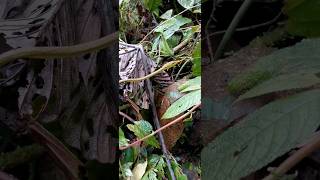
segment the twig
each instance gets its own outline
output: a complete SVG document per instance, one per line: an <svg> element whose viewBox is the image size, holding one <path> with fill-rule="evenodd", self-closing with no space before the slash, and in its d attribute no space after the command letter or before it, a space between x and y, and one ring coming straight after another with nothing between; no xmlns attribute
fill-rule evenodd
<svg viewBox="0 0 320 180"><path fill-rule="evenodd" d="M197 104L199 105L196 105L189 111L183 115L174 120L158 129L150 134L130 144L126 146L122 146L118 148L121 150L124 150L128 148L132 147L153 136L159 132L162 131L167 128L179 122L189 115L202 104Z"/></svg>
<svg viewBox="0 0 320 180"><path fill-rule="evenodd" d="M210 39L210 36L206 33L208 33L209 26L212 20L214 20L214 15L216 7L216 0L214 0L212 6L212 8L209 20L208 21L205 28L206 36L206 41L208 49L208 50L210 57L210 63L211 61L212 59L213 61L213 51Z"/></svg>
<svg viewBox="0 0 320 180"><path fill-rule="evenodd" d="M154 99L154 93L153 93L151 81L148 79L144 82L146 82L147 93L148 93L151 106L152 110L154 124L156 128L157 129L161 128L157 113L157 111ZM163 154L164 155L168 170L169 170L169 175L170 173L171 180L176 180L176 178L174 172L172 168L170 159L168 155L168 151L167 148L165 144L164 138L162 132L159 132L158 136L159 138L159 140Z"/></svg>
<svg viewBox="0 0 320 180"><path fill-rule="evenodd" d="M282 163L282 164L266 177L262 180L272 180L277 179L275 178L283 175L304 158L311 154L313 152L318 149L320 149L320 133L317 133L308 143L297 151L291 156Z"/></svg>
<svg viewBox="0 0 320 180"><path fill-rule="evenodd" d="M251 30L261 27L266 26L272 24L277 21L280 16L281 16L282 12L281 10L280 13L279 13L272 19L266 22L258 24L245 27L243 27L235 29L236 32L247 31L247 30ZM221 30L223 31L218 31L211 33L208 35L206 36L213 36L225 33L227 31L225 30Z"/></svg>
<svg viewBox="0 0 320 180"><path fill-rule="evenodd" d="M126 114L120 111L119 110L119 114L129 120L130 122L135 123L135 120Z"/></svg>
<svg viewBox="0 0 320 180"><path fill-rule="evenodd" d="M253 0L244 0L244 1L239 9L236 14L232 21L227 29L227 30L221 41L221 42L218 47L212 60L213 61L217 60L221 55L226 45L229 41L239 23L245 13L249 7Z"/></svg>
<svg viewBox="0 0 320 180"><path fill-rule="evenodd" d="M138 105L135 104L130 98L126 97L126 102L127 100L132 107L136 113L136 118L137 116L138 120L142 119L142 115L140 113L140 107L139 109Z"/></svg>
<svg viewBox="0 0 320 180"><path fill-rule="evenodd" d="M185 46L186 46L191 38L188 38L186 39L179 44L175 47L173 48L173 52L176 53L177 52Z"/></svg>
<svg viewBox="0 0 320 180"><path fill-rule="evenodd" d="M57 58L74 56L100 50L109 46L116 42L118 42L118 32L115 32L102 38L92 41L85 43L80 44L71 46L51 47L39 47L21 48L12 50L4 53L0 55L0 67L16 59L23 58L41 59L52 58Z"/></svg>
<svg viewBox="0 0 320 180"><path fill-rule="evenodd" d="M185 61L183 65L182 63L182 65L178 72L177 72L176 76L174 80L176 81L184 67L185 67L187 63L191 61L191 59L189 59Z"/></svg>

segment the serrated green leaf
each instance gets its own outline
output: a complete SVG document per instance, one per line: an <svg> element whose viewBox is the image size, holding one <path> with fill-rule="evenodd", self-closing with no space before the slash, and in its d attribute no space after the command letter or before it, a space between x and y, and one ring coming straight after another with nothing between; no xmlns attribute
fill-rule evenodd
<svg viewBox="0 0 320 180"><path fill-rule="evenodd" d="M162 119L169 119L174 117L182 113L190 108L195 105L199 104L201 101L201 90L196 90L185 95L178 99L177 101L170 105L170 106L162 117Z"/></svg>
<svg viewBox="0 0 320 180"><path fill-rule="evenodd" d="M164 168L166 165L164 160L162 156L154 154L153 154L149 157L148 164L152 169L156 169L158 174L160 174L160 176L164 176Z"/></svg>
<svg viewBox="0 0 320 180"><path fill-rule="evenodd" d="M148 159L148 169L144 176L143 176L142 180L147 180L152 179L156 180L158 179L162 179L163 176L164 178L164 169L165 165L166 165L164 160L163 157L155 154L152 154Z"/></svg>
<svg viewBox="0 0 320 180"><path fill-rule="evenodd" d="M120 127L119 128L119 146L127 146L129 141L130 140L126 139L124 133Z"/></svg>
<svg viewBox="0 0 320 180"><path fill-rule="evenodd" d="M246 93L240 96L237 101L239 101L271 93L289 90L294 90L298 89L307 88L320 83L320 78L315 75L317 74L311 73L295 73L293 74L281 75L277 77L271 79L262 83L246 92Z"/></svg>
<svg viewBox="0 0 320 180"><path fill-rule="evenodd" d="M133 176L131 169L131 167L133 163L131 162L126 162L128 163L123 163L125 164L121 165L121 169L120 169L122 173L125 177L129 177Z"/></svg>
<svg viewBox="0 0 320 180"><path fill-rule="evenodd" d="M320 90L312 90L291 96L287 98L275 101L264 106L260 109L249 115L239 123L226 131L207 146L203 150L201 154L203 174L203 179L230 180L237 180L246 175L263 167L278 157L282 155L306 140L311 137L319 125L320 111L319 112L320 102Z"/></svg>
<svg viewBox="0 0 320 180"><path fill-rule="evenodd" d="M156 172L152 170L150 170L146 172L143 176L141 180L158 180Z"/></svg>
<svg viewBox="0 0 320 180"><path fill-rule="evenodd" d="M306 39L299 43L297 45L279 50L267 56L260 58L253 66L243 73L237 76L228 84L228 88L231 93L240 94L245 92L255 86L265 81L277 76L285 74L314 72L320 69L320 39Z"/></svg>
<svg viewBox="0 0 320 180"><path fill-rule="evenodd" d="M128 124L127 126L130 131L134 132L135 135L140 139L152 133L152 125L147 121L142 120L138 121L135 121L135 124ZM160 147L158 142L154 136L152 136L144 141L144 142L153 147L158 148Z"/></svg>

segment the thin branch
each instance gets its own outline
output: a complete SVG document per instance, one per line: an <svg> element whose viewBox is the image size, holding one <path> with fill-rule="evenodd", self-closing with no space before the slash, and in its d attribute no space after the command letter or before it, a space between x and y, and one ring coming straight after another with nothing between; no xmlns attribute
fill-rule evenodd
<svg viewBox="0 0 320 180"><path fill-rule="evenodd" d="M274 18L266 22L245 27L238 28L234 31L239 32L244 31L251 30L265 26L270 25L276 22L281 15L282 14L282 10L281 12L277 14ZM225 33L227 31L225 30L220 30L222 31L218 31L211 33L208 35L209 37Z"/></svg>
<svg viewBox="0 0 320 180"><path fill-rule="evenodd" d="M182 65L178 72L177 72L176 76L174 80L176 81L184 67L185 67L187 63L191 61L191 59L189 59L185 61L183 65L182 63Z"/></svg>
<svg viewBox="0 0 320 180"><path fill-rule="evenodd" d="M316 150L320 149L320 133L316 133L316 135L304 146L297 151L291 156L287 159L277 168L270 174L262 180L274 180L278 177L280 177L283 175L298 163L306 157Z"/></svg>
<svg viewBox="0 0 320 180"><path fill-rule="evenodd" d="M157 130L158 129L161 127L158 117L157 112L157 111L154 99L154 94L152 90L152 85L150 80L148 78L145 82L147 83L146 86L148 94L149 94L149 98L152 110L154 124ZM159 140L163 154L164 155L168 170L169 170L169 175L170 173L171 180L176 180L176 178L173 170L172 167L170 159L168 155L168 151L166 146L165 143L163 135L161 131L160 131L158 135L159 139Z"/></svg>
<svg viewBox="0 0 320 180"><path fill-rule="evenodd" d="M136 113L136 118L137 116L138 120L142 119L142 115L140 113L140 107L139 109L138 105L135 104L130 98L126 97L126 102L127 100Z"/></svg>
<svg viewBox="0 0 320 180"><path fill-rule="evenodd" d="M210 56L210 63L212 59L213 61L213 57L214 58L212 45L210 39L210 35L208 35L209 27L210 24L212 20L215 20L214 15L216 8L216 0L213 0L212 8L211 12L210 17L205 27L206 41L208 49L208 52Z"/></svg>
<svg viewBox="0 0 320 180"><path fill-rule="evenodd" d="M174 120L158 129L150 134L130 144L126 146L122 146L118 148L121 150L124 150L134 146L149 138L169 127L179 122L189 115L196 109L199 107L200 107L201 104L197 104L199 105L196 105L189 111L183 115Z"/></svg>
<svg viewBox="0 0 320 180"><path fill-rule="evenodd" d="M130 121L130 122L135 123L135 120L126 114L120 111L119 110L119 114Z"/></svg>
<svg viewBox="0 0 320 180"><path fill-rule="evenodd" d="M232 21L227 29L226 33L224 34L223 38L220 43L215 53L214 58L209 61L214 61L218 59L221 55L226 45L229 41L239 23L243 16L250 6L253 0L244 0L244 1L240 7Z"/></svg>

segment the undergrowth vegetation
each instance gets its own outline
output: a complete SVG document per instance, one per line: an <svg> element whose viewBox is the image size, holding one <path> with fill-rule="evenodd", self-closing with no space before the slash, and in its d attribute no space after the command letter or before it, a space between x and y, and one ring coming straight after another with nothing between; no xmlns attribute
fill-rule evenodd
<svg viewBox="0 0 320 180"><path fill-rule="evenodd" d="M163 0L122 0L119 5L120 11L120 41L125 42L124 46L130 47L132 43L137 47L142 47L144 53L152 62L149 63L152 69L149 75L156 70L163 68L162 73L150 77L152 81L152 87L154 94L154 101L143 101L143 99L148 99L148 90L144 93L138 94L133 89L129 95L123 97L123 102L119 108L123 117L122 124L119 129L119 145L121 150L121 154L119 162L121 179L177 179L182 180L187 178L186 171L193 171L200 175L199 161L194 164L188 160L179 158L175 155L173 150L176 145L182 143L179 140L187 138L185 134L185 126L192 126L194 110L200 105L201 93L201 44L200 39L201 21L200 17L201 13L200 1L178 0L171 1ZM125 58L119 60L122 61L134 62L133 68L137 67L139 62L146 60L140 56L134 57L132 55L131 59ZM156 108L156 113L152 114L152 110L153 102ZM159 125L157 129L156 121L159 119ZM145 83L140 87L145 87L149 85ZM127 79L141 77L138 75ZM163 143L160 136L163 136ZM165 128L159 130L159 127ZM126 72L129 70L122 70Z"/></svg>

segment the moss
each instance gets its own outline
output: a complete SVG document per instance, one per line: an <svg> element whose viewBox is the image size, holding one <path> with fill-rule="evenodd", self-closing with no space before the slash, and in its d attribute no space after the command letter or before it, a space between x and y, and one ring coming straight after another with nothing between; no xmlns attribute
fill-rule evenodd
<svg viewBox="0 0 320 180"><path fill-rule="evenodd" d="M19 147L15 150L11 152L3 153L0 154L0 169L8 169L13 168L18 165L26 163L36 158L41 155L44 151L44 148L41 146L36 144L32 144L34 145L31 145L23 147Z"/></svg>
<svg viewBox="0 0 320 180"><path fill-rule="evenodd" d="M272 75L270 72L266 71L252 71L241 75L235 78L229 83L227 89L228 87L229 92L236 95L242 94L248 90L259 84L264 81L269 79L273 76Z"/></svg>

